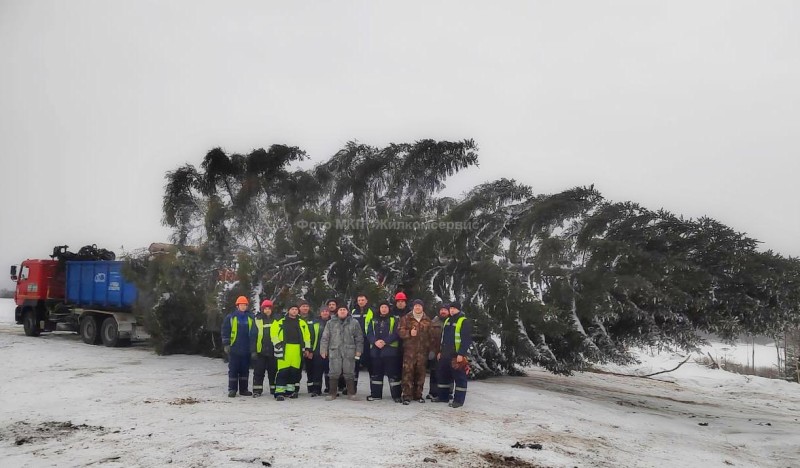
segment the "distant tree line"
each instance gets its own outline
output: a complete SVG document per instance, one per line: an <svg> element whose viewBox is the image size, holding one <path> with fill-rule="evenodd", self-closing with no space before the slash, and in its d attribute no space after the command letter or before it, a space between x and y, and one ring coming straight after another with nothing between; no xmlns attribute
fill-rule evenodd
<svg viewBox="0 0 800 468"><path fill-rule="evenodd" d="M14 298L14 290L6 289L0 289L0 298Z"/></svg>
<svg viewBox="0 0 800 468"><path fill-rule="evenodd" d="M569 373L599 362L632 362L631 346L669 346L688 349L701 343L698 332L711 332L728 339L744 333L777 336L800 326L800 260L757 250L758 242L710 218L686 219L663 210L653 211L632 202L607 201L594 187L577 187L545 196L514 180L502 179L476 186L457 199L439 195L448 177L478 164L477 148L472 140L454 142L424 140L409 144L394 144L381 148L351 142L326 161L308 170L296 167L307 155L297 147L275 145L243 155L226 153L218 147L208 152L199 167L188 164L167 173L162 221L172 229L177 250L161 256L142 255L130 260L129 271L148 296L141 310L163 352L196 352L214 343L213 332L236 295L277 300L281 306L302 298L318 305L330 297L349 300L361 291L377 302L401 290L430 304L429 314L439 302L459 300L476 323L476 343L471 354L476 376L517 373L522 366L537 364L557 373ZM235 271L235 282L223 274Z"/></svg>

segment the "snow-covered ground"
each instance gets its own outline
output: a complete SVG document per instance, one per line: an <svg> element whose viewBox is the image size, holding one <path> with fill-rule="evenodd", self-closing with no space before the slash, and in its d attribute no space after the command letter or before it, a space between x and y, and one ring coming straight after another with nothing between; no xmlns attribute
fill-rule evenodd
<svg viewBox="0 0 800 468"><path fill-rule="evenodd" d="M112 349L82 344L75 334L63 333L35 338L25 337L21 326L13 325L13 302L0 299L0 467L43 466L240 466L307 467L330 466L453 466L661 467L798 466L800 439L800 385L708 369L690 361L673 373L661 375L658 380L589 373L564 378L533 368L527 377L494 379L470 383L466 406L458 409L431 403L402 406L386 400L378 402L312 399L305 395L287 402L226 396L226 367L223 361L194 356L156 356L146 346ZM642 353L643 365L609 371L631 373L672 368L681 360L678 355ZM510 447L517 442L542 445L540 449ZM362 374L361 397L367 376Z"/></svg>
<svg viewBox="0 0 800 468"><path fill-rule="evenodd" d="M709 344L700 348L701 353L705 356L710 355L714 358L716 362L722 364L723 362L734 363L749 367L754 364L756 368L777 368L778 357L779 355L774 341L766 338L756 339L754 343L750 341L747 337L743 337L735 344L723 343L713 337L707 337ZM781 347L780 352L781 361L785 357Z"/></svg>

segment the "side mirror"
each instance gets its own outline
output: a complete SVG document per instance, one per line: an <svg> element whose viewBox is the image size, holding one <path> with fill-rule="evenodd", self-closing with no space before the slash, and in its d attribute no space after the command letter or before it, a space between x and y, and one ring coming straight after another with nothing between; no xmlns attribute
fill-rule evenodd
<svg viewBox="0 0 800 468"><path fill-rule="evenodd" d="M16 282L18 280L17 271L17 267L16 265L12 265L10 268L10 274L11 280Z"/></svg>

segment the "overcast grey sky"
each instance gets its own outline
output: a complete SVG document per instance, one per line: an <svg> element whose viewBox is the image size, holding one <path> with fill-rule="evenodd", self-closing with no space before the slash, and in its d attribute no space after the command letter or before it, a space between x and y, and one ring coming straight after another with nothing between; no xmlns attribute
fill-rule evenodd
<svg viewBox="0 0 800 468"><path fill-rule="evenodd" d="M241 152L278 143L301 146L318 163L353 139L373 145L417 140L474 138L480 147L481 166L450 179L448 191L456 195L474 184L501 177L515 178L543 194L592 183L609 199L637 201L652 209L663 208L692 217L708 215L763 241L765 246L787 255L800 256L800 23L800 1L481 1L308 1L304 2L226 1L0 1L0 215L0 265L4 269L26 257L42 258L58 243L77 248L90 242L119 251L166 240L168 233L160 224L164 172L185 163L197 164L211 146ZM0 287L11 287L7 274L1 276Z"/></svg>

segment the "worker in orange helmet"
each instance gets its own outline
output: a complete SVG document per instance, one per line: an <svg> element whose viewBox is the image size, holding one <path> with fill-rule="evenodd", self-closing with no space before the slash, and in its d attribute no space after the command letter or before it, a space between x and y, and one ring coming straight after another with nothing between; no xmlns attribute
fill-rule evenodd
<svg viewBox="0 0 800 468"><path fill-rule="evenodd" d="M254 323L253 315L249 312L249 300L244 296L239 296L236 301L236 309L225 317L221 327L221 337L225 352L229 357L228 365L229 369L229 397L235 397L238 389L239 395L251 397L252 393L248 391L250 359L251 355L249 335Z"/></svg>

